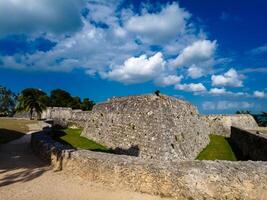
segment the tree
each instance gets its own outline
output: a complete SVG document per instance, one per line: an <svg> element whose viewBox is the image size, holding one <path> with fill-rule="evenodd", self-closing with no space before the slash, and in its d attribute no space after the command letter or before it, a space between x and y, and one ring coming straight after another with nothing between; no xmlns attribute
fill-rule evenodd
<svg viewBox="0 0 267 200"><path fill-rule="evenodd" d="M46 109L46 105L47 97L46 93L38 89L32 88L27 88L22 91L18 98L18 103L16 108L18 112L22 111L29 112L30 114L30 119L33 119L33 112L35 111L37 114L38 120L39 118L40 120L42 111Z"/></svg>
<svg viewBox="0 0 267 200"><path fill-rule="evenodd" d="M72 100L70 106L72 109L81 109L81 103L82 105L80 97L72 97Z"/></svg>
<svg viewBox="0 0 267 200"><path fill-rule="evenodd" d="M1 86L0 87L0 115L4 115L5 116L13 114L15 109L16 99L17 98L15 94L10 90L5 87Z"/></svg>
<svg viewBox="0 0 267 200"><path fill-rule="evenodd" d="M267 125L267 112L262 112L262 113L259 117L258 122L260 126L262 126L266 127Z"/></svg>
<svg viewBox="0 0 267 200"><path fill-rule="evenodd" d="M73 103L73 99L71 95L66 91L59 89L54 89L56 90L52 90L51 93L50 98L50 102L49 106L54 107L71 107L72 103Z"/></svg>
<svg viewBox="0 0 267 200"><path fill-rule="evenodd" d="M95 103L88 98L85 98L82 103L81 108L83 110L92 110L92 109L95 104Z"/></svg>
<svg viewBox="0 0 267 200"><path fill-rule="evenodd" d="M236 114L251 114L251 112L247 110L248 111L242 110L238 111L236 111Z"/></svg>

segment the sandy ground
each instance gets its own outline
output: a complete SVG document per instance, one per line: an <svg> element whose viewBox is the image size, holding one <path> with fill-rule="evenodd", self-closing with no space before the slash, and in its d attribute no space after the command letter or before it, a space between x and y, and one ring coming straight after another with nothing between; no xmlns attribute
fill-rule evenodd
<svg viewBox="0 0 267 200"><path fill-rule="evenodd" d="M133 192L110 189L101 185L84 180L80 178L69 175L62 172L53 172L47 164L42 161L32 153L29 143L30 141L30 133L20 138L4 145L0 146L0 200L75 200L150 200L168 200L166 198Z"/></svg>

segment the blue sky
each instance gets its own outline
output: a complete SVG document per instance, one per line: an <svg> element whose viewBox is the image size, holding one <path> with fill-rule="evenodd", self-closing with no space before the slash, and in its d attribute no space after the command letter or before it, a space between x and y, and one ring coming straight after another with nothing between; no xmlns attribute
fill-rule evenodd
<svg viewBox="0 0 267 200"><path fill-rule="evenodd" d="M215 1L211 0L149 1L123 0L125 1L65 0L0 0L0 84L5 86L17 92L26 87L35 87L40 88L47 92L56 88L66 89L74 95L91 98L97 102L103 101L110 97L137 94L150 93L158 89L163 93L181 98L191 102L197 106L201 113L232 113L238 110L250 110L254 112L266 111L267 85L267 28L266 24L267 16L267 0L243 0L235 1L227 0Z"/></svg>

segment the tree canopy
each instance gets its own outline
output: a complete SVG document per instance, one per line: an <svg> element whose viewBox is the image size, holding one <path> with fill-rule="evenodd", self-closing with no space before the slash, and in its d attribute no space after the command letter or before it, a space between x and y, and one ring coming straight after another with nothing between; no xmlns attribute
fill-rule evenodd
<svg viewBox="0 0 267 200"><path fill-rule="evenodd" d="M4 116L11 115L13 113L14 113L16 101L17 96L10 90L5 87L1 86L0 87L0 115Z"/></svg>
<svg viewBox="0 0 267 200"><path fill-rule="evenodd" d="M45 110L47 105L46 105L48 97L47 97L46 93L42 91L39 89L31 88L27 88L22 91L18 98L17 111L25 111L30 113L30 119L34 118L33 117L33 112L35 111L37 114L38 120L39 118L40 120L42 111Z"/></svg>
<svg viewBox="0 0 267 200"><path fill-rule="evenodd" d="M70 107L73 109L91 110L93 106L95 103L88 98L83 99L83 101L79 98L81 97L76 96L72 97L70 93L64 90L60 89L56 89L51 91L50 100L48 106L53 107Z"/></svg>

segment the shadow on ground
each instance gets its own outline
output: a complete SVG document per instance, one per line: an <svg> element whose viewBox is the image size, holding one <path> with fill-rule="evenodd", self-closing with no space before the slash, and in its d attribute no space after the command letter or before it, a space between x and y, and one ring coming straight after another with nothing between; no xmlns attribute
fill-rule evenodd
<svg viewBox="0 0 267 200"><path fill-rule="evenodd" d="M14 130L10 130L2 128L0 128L0 144L9 142L10 141L17 139L25 135L25 133L19 132Z"/></svg>
<svg viewBox="0 0 267 200"><path fill-rule="evenodd" d="M0 129L0 134L1 142L5 140L5 144L0 144L0 187L6 186L12 184L19 182L24 182L29 181L41 175L49 169L48 163L46 163L34 155L31 149L30 144L31 135L11 130L4 129Z"/></svg>

